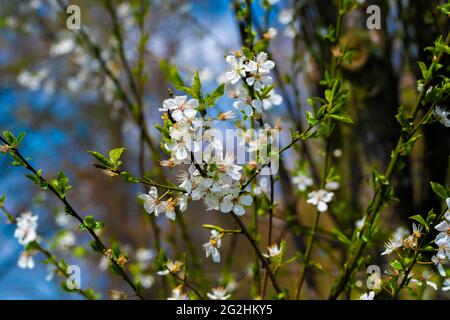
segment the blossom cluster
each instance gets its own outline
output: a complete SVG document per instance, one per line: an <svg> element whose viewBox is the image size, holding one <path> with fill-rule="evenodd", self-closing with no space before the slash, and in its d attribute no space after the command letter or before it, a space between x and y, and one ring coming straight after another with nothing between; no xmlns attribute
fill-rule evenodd
<svg viewBox="0 0 450 320"><path fill-rule="evenodd" d="M450 198L447 198L446 201L448 209L444 215L444 219L434 227L439 232L433 242L437 247L437 252L431 257L431 261L437 268L439 275L444 279L442 289L444 291L450 290L449 284L449 280L444 266L450 263ZM388 255L399 251L400 250L411 250L415 252L420 249L419 245L420 241L425 236L422 232L423 226L412 223L412 232L410 233L402 227L398 228L393 235L385 244L385 249L380 255ZM408 274L409 283L421 286L427 285L437 291L437 286L431 279L434 273L426 269L418 279L414 278L412 273Z"/></svg>
<svg viewBox="0 0 450 320"><path fill-rule="evenodd" d="M439 273L442 277L446 278L446 273L443 266L444 264L448 264L450 261L450 198L446 198L446 202L448 209L444 216L444 220L434 227L440 233L435 237L434 243L438 246L438 250L437 254L432 257L432 261L438 268Z"/></svg>
<svg viewBox="0 0 450 320"><path fill-rule="evenodd" d="M25 249L21 254L18 261L18 266L23 269L33 269L35 265L33 257L33 250L26 250L26 247L31 243L37 239L37 231L36 233L38 216L34 215L30 212L23 212L16 220L16 231L15 229L14 237L18 239L19 244L24 245Z"/></svg>
<svg viewBox="0 0 450 320"><path fill-rule="evenodd" d="M274 82L269 72L275 67L275 63L268 59L267 53L263 52L258 53L254 60L249 59L240 52L236 52L227 56L226 60L230 67L225 76L227 81L225 87L229 96L235 100L233 104L234 108L243 112L248 116L253 115L253 111L261 112L269 110L274 106L280 105L283 100L281 96L277 94L271 89L270 96L266 97L257 96L252 95L252 90L258 93L260 93Z"/></svg>
<svg viewBox="0 0 450 320"><path fill-rule="evenodd" d="M144 208L147 212L156 216L164 213L168 219L175 220L177 210L184 212L191 201L203 200L207 210L215 210L225 213L232 213L238 216L245 215L245 208L252 204L253 199L243 187L245 180L243 173L243 166L236 164L234 154L224 152L224 144L219 133L214 127L215 122L229 120L234 117L234 113L230 111L220 113L216 118L206 118L205 113L201 111L201 104L199 99L191 98L185 95L171 97L165 100L159 111L163 113L164 125L167 130L162 148L171 155L170 159L161 161L162 166L173 167L188 164L188 168L179 171L179 186L184 192L176 191L175 194L167 192L159 197L157 187L151 187L150 192L138 196L143 202ZM261 112L281 103L281 97L273 93L272 79L269 73L275 66L274 62L268 59L267 53L261 52L253 59L249 59L240 53L227 56L226 60L231 69L226 73L225 89L234 100L233 107L251 118L257 112ZM240 146L248 146L248 151L258 153L260 145L269 145L272 141L266 135L257 133L250 129L241 131ZM214 262L220 262L220 254L218 250L221 244L221 234L213 230L211 238L204 246L205 253L207 257L211 256ZM264 125L264 130L272 130L269 125ZM196 126L200 121L201 127ZM201 160L197 160L200 154Z"/></svg>

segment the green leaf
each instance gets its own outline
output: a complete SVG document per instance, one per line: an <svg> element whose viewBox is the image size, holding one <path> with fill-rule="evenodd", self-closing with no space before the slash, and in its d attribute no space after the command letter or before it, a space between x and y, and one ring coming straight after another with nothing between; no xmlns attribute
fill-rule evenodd
<svg viewBox="0 0 450 320"><path fill-rule="evenodd" d="M91 154L94 157L101 163L107 167L110 168L114 167L114 164L100 153L95 151L88 151L90 155Z"/></svg>
<svg viewBox="0 0 450 320"><path fill-rule="evenodd" d="M162 59L160 63L160 68L164 75L167 80L172 84L177 87L180 86L184 86L184 84L180 76L177 68L175 65L171 64L166 60Z"/></svg>
<svg viewBox="0 0 450 320"><path fill-rule="evenodd" d="M400 261L396 260L392 261L391 260L390 265L396 270L401 270L399 271L403 270L403 267Z"/></svg>
<svg viewBox="0 0 450 320"><path fill-rule="evenodd" d="M286 255L287 249L287 243L285 239L282 239L280 242L280 258L279 260L281 264L283 262Z"/></svg>
<svg viewBox="0 0 450 320"><path fill-rule="evenodd" d="M16 146L22 141L26 134L25 132L21 132L17 138L16 145Z"/></svg>
<svg viewBox="0 0 450 320"><path fill-rule="evenodd" d="M72 188L73 187L69 185L69 180L65 175L63 171L60 171L58 175L57 179L55 179L50 182L53 187L55 188L59 195L63 198L65 197L66 192Z"/></svg>
<svg viewBox="0 0 450 320"><path fill-rule="evenodd" d="M214 106L217 99L223 96L224 92L224 84L220 84L212 93L207 95L205 99L205 105L208 106Z"/></svg>
<svg viewBox="0 0 450 320"><path fill-rule="evenodd" d="M112 263L111 263L109 267L110 267L111 272L115 275L121 276L122 274L122 269L116 265Z"/></svg>
<svg viewBox="0 0 450 320"><path fill-rule="evenodd" d="M168 259L163 249L161 249L156 259L156 261L158 266L160 270L161 269L165 266L168 261Z"/></svg>
<svg viewBox="0 0 450 320"><path fill-rule="evenodd" d="M330 117L339 121L350 124L353 124L353 121L349 115L343 112L342 112L338 114L330 114Z"/></svg>
<svg viewBox="0 0 450 320"><path fill-rule="evenodd" d="M114 163L116 163L120 158L122 154L125 150L125 148L114 148L116 149L112 149L109 153L110 161Z"/></svg>
<svg viewBox="0 0 450 320"><path fill-rule="evenodd" d="M247 47L243 47L242 50L243 53L247 59L252 60L254 59L254 56L250 49Z"/></svg>
<svg viewBox="0 0 450 320"><path fill-rule="evenodd" d="M4 137L10 145L14 146L16 141L16 139L13 134L9 131L3 131L3 135Z"/></svg>
<svg viewBox="0 0 450 320"><path fill-rule="evenodd" d="M257 41L254 46L254 51L257 53L262 52L267 50L267 47L269 43L269 41L265 39L260 39L262 40Z"/></svg>
<svg viewBox="0 0 450 320"><path fill-rule="evenodd" d="M444 200L448 198L449 197L449 193L447 189L448 188L446 188L440 184L435 182L430 182L432 189L437 196Z"/></svg>
<svg viewBox="0 0 450 320"><path fill-rule="evenodd" d="M95 220L94 216L90 215L89 215L84 218L84 225L91 229L94 229L95 225Z"/></svg>
<svg viewBox="0 0 450 320"><path fill-rule="evenodd" d="M448 3L441 6L438 6L438 9L440 9L442 13L446 15L450 15L450 2L448 2Z"/></svg>
<svg viewBox="0 0 450 320"><path fill-rule="evenodd" d="M427 67L424 62L419 61L418 64L422 74L422 76L425 80L429 78L429 72Z"/></svg>
<svg viewBox="0 0 450 320"><path fill-rule="evenodd" d="M103 248L99 242L98 244L98 242L94 240L90 242L90 245L95 252L98 252L103 253Z"/></svg>
<svg viewBox="0 0 450 320"><path fill-rule="evenodd" d="M96 220L95 225L93 229L96 230L100 230L104 229L104 222L98 221L97 222Z"/></svg>
<svg viewBox="0 0 450 320"><path fill-rule="evenodd" d="M315 117L312 112L308 111L306 111L306 116L308 125L312 127L318 124L318 122L315 118Z"/></svg>
<svg viewBox="0 0 450 320"><path fill-rule="evenodd" d="M343 233L339 230L335 228L332 231L332 232L337 238L340 242L346 245L351 245L351 240Z"/></svg>
<svg viewBox="0 0 450 320"><path fill-rule="evenodd" d="M194 75L194 81L192 86L192 90L196 93L195 94L194 98L195 97L198 99L200 99L201 95L201 83L198 71L196 71Z"/></svg>
<svg viewBox="0 0 450 320"><path fill-rule="evenodd" d="M112 252L114 259L118 259L119 257L122 253L121 248L120 250L120 246L118 242L114 242L111 247L112 251Z"/></svg>

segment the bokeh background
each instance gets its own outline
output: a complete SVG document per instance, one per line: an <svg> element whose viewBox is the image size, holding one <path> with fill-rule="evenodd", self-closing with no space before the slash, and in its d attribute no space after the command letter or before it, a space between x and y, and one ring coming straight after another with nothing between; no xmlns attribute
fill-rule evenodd
<svg viewBox="0 0 450 320"><path fill-rule="evenodd" d="M118 239L133 252L139 248L150 248L153 240L149 221L135 199L142 187L111 180L94 168L87 149L106 153L111 148L123 146L128 149L123 159L129 172L139 172L139 129L128 117L110 82L98 72L98 63L65 26L65 17L55 1L34 0L16 1L0 0L0 129L27 133L21 149L46 176L51 177L63 169L74 186L68 197L80 213L93 214L106 224L105 239ZM371 167L376 164L381 170L386 164L399 130L394 116L400 103L408 107L414 103L419 72L416 60L426 60L425 48L449 26L447 20L439 17L435 8L441 1L393 0L389 1L366 1L366 5L377 4L382 8L382 29L369 31L365 26L365 8L351 12L345 20L342 40L357 52L353 63L343 66L343 77L352 90L347 107L357 125L341 128L333 146L344 154L335 160L342 176L340 196L348 201L337 207L332 219L325 219L323 228L334 225L345 231L351 230L370 197L368 183ZM149 34L145 60L146 84L144 90L144 105L150 132L158 140L159 133L152 125L161 121L157 108L167 96L168 84L161 69L162 60L177 65L184 78L189 80L197 69L205 89L210 91L219 84L227 67L224 57L228 52L242 46L231 0L176 1L150 0L150 10L144 24ZM323 35L327 27L335 22L336 1L277 1L267 18L259 0L254 0L253 12L256 27L265 30L268 24L278 30L269 48L278 69L274 78L284 85L277 90L284 98L283 103L267 111L273 119L279 117L286 129L304 122L305 98L322 94L320 85L330 53ZM450 145L448 129L434 123L423 132L424 136L396 182L399 201L388 209L383 222L387 234L399 226L409 224L407 216L440 207L428 188L427 181L447 182ZM23 176L25 170L10 166L8 157L0 157L0 194L7 194L7 209L16 214L29 210L39 215L39 234L45 239L55 239L61 235L61 227L72 229L79 245L88 249L88 238L73 225L59 219L62 209L52 196L41 191ZM46 281L47 267L39 262L33 271L18 269L17 260L21 248L13 236L14 228L1 217L0 232L0 299L75 299L76 295L63 293L57 280ZM101 1L70 1L81 7L81 24L99 45L105 58L126 86L126 80L114 47L110 18ZM209 234L199 226L205 222L233 226L228 219L208 213L199 205L191 208L185 217L186 227L195 245L198 257L206 272L214 279L221 269L204 258L201 248ZM84 257L79 247L80 259L59 248L59 253L82 268L82 282L102 293L105 299L110 288L123 288L120 281L99 268L101 257L94 254ZM131 7L140 1L113 1L124 31L126 55L134 64L138 34ZM312 217L301 214L304 202L297 202L288 176L282 176L277 198L282 209L293 205L298 211L299 219L307 225ZM248 267L244 252L250 247L227 243L224 249L243 257L234 266L236 273L246 274ZM330 278L325 275L317 280L325 284L316 291L318 297L329 288ZM229 110L231 103L226 97L219 101L217 110ZM311 143L312 157L320 161L319 146ZM149 154L144 154L145 171L153 171ZM185 244L179 233L175 233L179 251L183 251ZM169 235L171 228L166 221L159 220L160 227ZM297 166L295 156L285 164L290 170ZM288 14L293 16L292 21L285 25ZM316 254L320 260L320 248ZM283 281L289 282L288 274Z"/></svg>

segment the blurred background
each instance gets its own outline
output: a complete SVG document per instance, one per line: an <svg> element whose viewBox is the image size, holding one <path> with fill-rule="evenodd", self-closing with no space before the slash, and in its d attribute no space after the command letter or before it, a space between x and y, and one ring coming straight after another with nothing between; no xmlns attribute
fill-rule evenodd
<svg viewBox="0 0 450 320"><path fill-rule="evenodd" d="M15 133L28 132L20 150L47 177L55 177L63 169L73 185L68 197L80 214L93 214L105 223L104 239L117 240L128 250L132 263L140 260L139 249L146 249L149 261L155 253L152 223L136 200L136 195L144 190L140 186L110 179L92 166L93 160L86 150L95 150L104 153L115 147L127 147L123 162L128 171L138 174L141 170L157 176L159 171L153 166L151 153L141 151L140 130L130 118L114 84L105 77L91 48L71 30L65 28L66 16L56 1L33 0L17 1L0 0L0 129ZM424 48L431 45L437 36L448 30L448 19L437 11L438 0L392 0L388 1L365 1L362 8L352 11L344 21L342 41L356 52L353 62L342 66L343 77L350 92L347 109L356 125L340 127L333 143L334 162L341 176L341 185L333 211L323 222L322 228L330 230L334 227L350 234L371 196L368 184L374 164L382 171L400 131L395 116L399 104L409 108L414 104L420 72L416 60L428 61ZM148 34L143 71L145 83L142 89L144 115L151 135L158 145L159 132L152 125L161 122L158 110L171 86L164 77L171 64L176 65L184 79L189 82L195 70L199 71L203 87L209 93L222 81L227 67L224 56L242 46L232 0L165 1L161 0L136 1L112 1L123 32L125 55L134 69L139 53L137 49L142 31ZM274 76L277 91L284 100L267 111L272 123L280 119L287 136L282 142L289 142L288 128L298 128L305 125L306 98L323 94L319 82L324 76L331 52L324 38L327 28L336 23L336 0L268 1L273 4L269 12L263 7L269 2L255 0L252 7L255 31L272 39L268 50L277 65ZM6 207L15 215L28 210L39 215L39 234L60 256L82 268L81 284L95 289L107 298L109 289L125 289L121 281L105 272L101 256L90 252L88 239L75 223L66 220L62 208L51 195L41 191L24 177L24 169L10 166L8 157L0 157L0 194L7 194ZM386 236L401 225L409 226L408 216L440 207L428 186L428 181L447 183L450 145L448 130L439 124L432 124L423 131L424 135L396 181L398 201L385 212L382 224ZM76 299L77 295L64 293L56 279L46 281L49 270L46 265L38 263L33 271L19 269L16 264L21 248L13 236L14 227L1 218L0 231L0 299ZM200 264L212 286L217 284L222 266L213 265L203 254L200 245L208 240L209 232L200 227L205 222L233 228L233 222L218 214L206 213L200 203L183 215L183 226L175 227L162 218L156 222L162 231L162 246L173 256L187 250L189 259ZM98 46L101 56L128 93L127 76L121 63L110 14L102 1L70 1L81 8L81 27ZM310 225L313 213L303 210L306 201L297 197L290 180L290 172L303 165L302 158L289 157L277 191L278 213L282 217L284 210L293 210L301 224ZM231 267L236 279L247 279L249 263L245 253L251 249L244 240L227 239L222 252L240 256ZM303 250L305 236L301 230L288 231L281 218L276 223L278 237L286 235L291 242L290 251ZM325 297L331 283L330 276L323 272L307 283L314 297ZM325 260L325 252L331 250L338 266L342 258L342 249L332 235L314 254L317 261ZM370 4L379 4L382 14L382 29L367 30L365 7ZM304 150L297 150L320 164L320 145L311 142L306 155ZM141 29L136 18L143 1L148 5L148 13ZM148 297L156 296L161 287L159 279L155 277L147 292ZM231 100L224 96L213 112L231 109ZM190 249L184 240L187 232L194 245ZM290 276L288 270L279 276L288 284ZM385 238L380 236L376 257ZM298 271L298 265L287 268L292 272ZM167 171L169 177L176 178L176 172ZM233 297L248 297L245 291ZM250 280L240 281L247 287ZM262 219L261 228L268 224ZM44 258L36 255L36 262ZM314 176L314 167L308 170Z"/></svg>

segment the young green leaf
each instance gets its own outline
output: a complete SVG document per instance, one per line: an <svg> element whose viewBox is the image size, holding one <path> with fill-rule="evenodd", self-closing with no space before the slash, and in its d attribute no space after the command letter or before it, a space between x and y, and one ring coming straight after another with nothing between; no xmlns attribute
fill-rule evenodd
<svg viewBox="0 0 450 320"><path fill-rule="evenodd" d="M437 196L444 200L448 198L449 197L449 193L447 189L448 188L446 188L440 184L435 182L430 182L432 189Z"/></svg>

